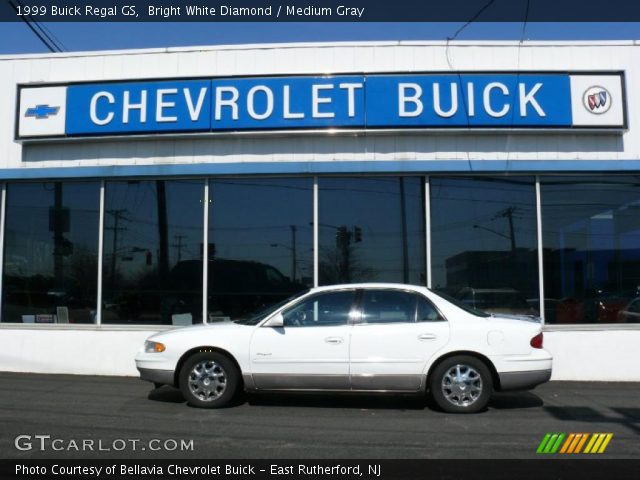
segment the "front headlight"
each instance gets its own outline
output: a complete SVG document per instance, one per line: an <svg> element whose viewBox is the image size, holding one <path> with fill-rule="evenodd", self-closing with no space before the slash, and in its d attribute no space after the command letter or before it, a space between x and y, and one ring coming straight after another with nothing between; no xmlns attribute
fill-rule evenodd
<svg viewBox="0 0 640 480"><path fill-rule="evenodd" d="M164 344L157 342L147 340L146 342L145 340L144 348L146 353L159 353L165 351L166 348Z"/></svg>

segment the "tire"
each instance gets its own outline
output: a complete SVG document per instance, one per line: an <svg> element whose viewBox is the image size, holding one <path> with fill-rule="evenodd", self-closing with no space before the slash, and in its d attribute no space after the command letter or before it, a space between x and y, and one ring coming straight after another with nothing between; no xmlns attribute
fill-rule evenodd
<svg viewBox="0 0 640 480"><path fill-rule="evenodd" d="M493 392L493 385L491 372L484 362L472 356L460 355L446 359L437 365L430 375L429 386L431 399L444 411L450 413L475 413L485 409Z"/></svg>
<svg viewBox="0 0 640 480"><path fill-rule="evenodd" d="M234 362L225 355L217 352L202 352L189 357L183 365L179 374L179 384L181 392L189 405L204 408L220 408L228 405L236 396L240 383L240 373Z"/></svg>

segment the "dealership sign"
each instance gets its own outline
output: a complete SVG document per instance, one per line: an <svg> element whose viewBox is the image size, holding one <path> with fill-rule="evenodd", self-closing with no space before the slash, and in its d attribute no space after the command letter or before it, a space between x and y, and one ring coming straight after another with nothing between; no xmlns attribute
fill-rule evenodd
<svg viewBox="0 0 640 480"><path fill-rule="evenodd" d="M623 73L455 73L451 74L398 74L221 78L19 86L17 139L153 134L336 129L363 130L398 129L568 129L585 128L626 129Z"/></svg>

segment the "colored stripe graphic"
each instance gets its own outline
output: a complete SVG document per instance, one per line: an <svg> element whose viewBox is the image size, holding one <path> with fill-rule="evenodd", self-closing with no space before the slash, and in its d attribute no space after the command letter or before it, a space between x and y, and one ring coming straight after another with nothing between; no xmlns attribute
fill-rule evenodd
<svg viewBox="0 0 640 480"><path fill-rule="evenodd" d="M593 434L592 438L587 446L584 453L596 454L597 453L603 453L612 437L612 433L600 433L596 434Z"/></svg>
<svg viewBox="0 0 640 480"><path fill-rule="evenodd" d="M588 433L583 433L581 438L574 452L575 454L580 453L589 435Z"/></svg>
<svg viewBox="0 0 640 480"><path fill-rule="evenodd" d="M577 454L581 453L590 454L602 454L606 449L613 436L613 433L571 433L567 434L563 433L546 433L535 452L541 454L553 454L557 453L564 454Z"/></svg>
<svg viewBox="0 0 640 480"><path fill-rule="evenodd" d="M566 453L569 446L573 441L576 435L575 433L571 433L567 438L561 449L559 453L563 454Z"/></svg>
<svg viewBox="0 0 640 480"><path fill-rule="evenodd" d="M613 434L611 433L606 434L606 435L605 439L600 447L599 451L596 453L603 453L608 445L613 436Z"/></svg>
<svg viewBox="0 0 640 480"><path fill-rule="evenodd" d="M543 453L545 447L547 443L551 436L550 432L549 434L548 432L544 437L540 444L539 444L538 448L536 452L539 453Z"/></svg>

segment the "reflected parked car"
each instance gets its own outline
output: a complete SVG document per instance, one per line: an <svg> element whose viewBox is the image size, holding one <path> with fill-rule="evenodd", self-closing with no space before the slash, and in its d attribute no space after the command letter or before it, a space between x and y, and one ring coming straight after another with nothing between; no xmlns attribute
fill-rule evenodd
<svg viewBox="0 0 640 480"><path fill-rule="evenodd" d="M634 299L630 302L621 310L617 314L617 321L621 323L640 323L640 297Z"/></svg>
<svg viewBox="0 0 640 480"><path fill-rule="evenodd" d="M558 305L560 304L560 300L553 298L545 298L544 303L545 323L557 323L557 315ZM528 298L527 302L530 308L535 311L539 311L540 299L538 298Z"/></svg>
<svg viewBox="0 0 640 480"><path fill-rule="evenodd" d="M618 313L626 307L629 302L629 298L615 293L599 292L595 298L585 300L585 313L587 322L600 323L616 323L618 320Z"/></svg>
<svg viewBox="0 0 640 480"><path fill-rule="evenodd" d="M622 294L608 292L601 290L590 290L585 298L566 297L561 300L557 307L557 323L569 324L576 323L615 323L619 321L619 312L625 309L629 303L629 296Z"/></svg>
<svg viewBox="0 0 640 480"><path fill-rule="evenodd" d="M490 313L503 314L529 315L538 316L538 310L534 309L527 301L525 297L517 290L512 288L479 288L465 287L456 294L456 298L472 308L482 310Z"/></svg>
<svg viewBox="0 0 640 480"><path fill-rule="evenodd" d="M271 265L259 262L227 259L212 259L208 265L208 309L210 319L236 319L241 318L261 307L270 305L289 297L294 294L307 289L305 285L292 281ZM177 263L170 273L170 282L173 291L179 292L174 301L185 311L201 311L202 267L202 260L188 260Z"/></svg>
<svg viewBox="0 0 640 480"><path fill-rule="evenodd" d="M136 364L142 379L160 386L166 384L180 388L189 404L200 407L217 408L230 404L239 391L281 391L380 392L423 395L427 393L438 406L447 412L460 413L476 412L485 408L493 392L529 389L550 379L553 357L542 348L543 336L540 320L525 316L490 315L420 286L393 284L349 284L315 288L266 309L243 321L213 323L161 332L148 338L136 356Z"/></svg>

